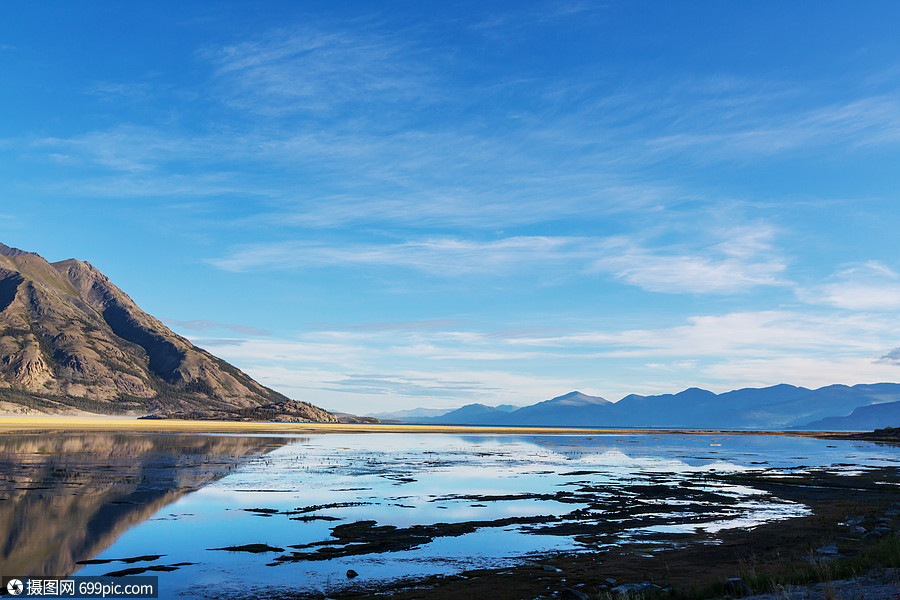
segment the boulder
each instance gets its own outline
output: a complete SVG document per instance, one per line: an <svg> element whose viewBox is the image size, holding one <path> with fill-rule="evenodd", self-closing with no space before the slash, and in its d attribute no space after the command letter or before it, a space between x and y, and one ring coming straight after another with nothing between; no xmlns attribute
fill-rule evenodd
<svg viewBox="0 0 900 600"><path fill-rule="evenodd" d="M834 556L839 554L838 548L836 543L830 543L816 549L815 552L821 555Z"/></svg>
<svg viewBox="0 0 900 600"><path fill-rule="evenodd" d="M635 593L640 594L652 591L660 590L663 589L659 586L649 582L638 583L624 584L614 587L611 591L619 594Z"/></svg>
<svg viewBox="0 0 900 600"><path fill-rule="evenodd" d="M561 590L558 596L560 600L589 600L589 596L581 591L571 588L566 587Z"/></svg>
<svg viewBox="0 0 900 600"><path fill-rule="evenodd" d="M725 583L725 592L732 596L742 596L749 595L751 591L750 587L740 578L729 578Z"/></svg>

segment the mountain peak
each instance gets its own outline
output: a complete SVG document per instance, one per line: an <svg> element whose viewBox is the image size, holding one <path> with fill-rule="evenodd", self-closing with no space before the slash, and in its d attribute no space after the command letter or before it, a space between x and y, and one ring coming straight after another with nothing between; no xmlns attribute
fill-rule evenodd
<svg viewBox="0 0 900 600"><path fill-rule="evenodd" d="M556 404L575 405L609 404L609 401L601 397L596 397L587 395L579 391L573 391L566 394L554 398L548 401L548 402Z"/></svg>

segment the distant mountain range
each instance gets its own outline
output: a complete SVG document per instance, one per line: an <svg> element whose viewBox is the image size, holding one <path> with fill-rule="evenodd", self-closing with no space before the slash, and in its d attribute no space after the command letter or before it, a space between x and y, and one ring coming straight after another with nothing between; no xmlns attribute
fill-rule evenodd
<svg viewBox="0 0 900 600"><path fill-rule="evenodd" d="M870 429L900 425L900 384L880 383L851 386L833 385L813 390L784 384L763 388L747 388L719 394L696 388L690 388L679 393L650 396L630 395L614 403L604 399L574 392L516 410L473 404L437 416L405 418L411 422L452 424L531 426L566 426L781 430L785 429L836 430Z"/></svg>
<svg viewBox="0 0 900 600"><path fill-rule="evenodd" d="M433 419L436 423L445 422L444 419L451 419L447 423L462 418L468 419L480 416L480 414L490 412L511 412L521 407L510 405L501 405L494 407L487 406L483 404L472 404L456 409L446 409L418 408L391 412L373 413L368 416L387 421L425 422Z"/></svg>
<svg viewBox="0 0 900 600"><path fill-rule="evenodd" d="M210 418L297 421L338 421L331 413L307 403L295 401L258 383L242 371L189 342L146 313L90 263L74 259L51 263L38 255L0 244L0 412L31 412L148 413L185 418Z"/></svg>

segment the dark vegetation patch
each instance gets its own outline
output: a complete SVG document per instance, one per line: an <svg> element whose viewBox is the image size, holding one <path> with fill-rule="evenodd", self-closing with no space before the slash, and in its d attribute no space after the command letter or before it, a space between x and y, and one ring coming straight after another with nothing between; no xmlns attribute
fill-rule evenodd
<svg viewBox="0 0 900 600"><path fill-rule="evenodd" d="M267 508L246 508L242 511L254 513L263 516L269 516L280 513L277 509Z"/></svg>
<svg viewBox="0 0 900 600"><path fill-rule="evenodd" d="M388 525L377 525L377 521L367 520L335 526L332 530L332 540L290 546L298 551L276 557L273 564L303 561L319 561L342 557L401 551L409 550L428 543L439 537L454 537L473 532L485 527L504 527L515 524L532 524L557 520L552 516L531 516L527 517L510 517L488 521L471 521L456 523L439 523L428 525L417 525L401 528Z"/></svg>
<svg viewBox="0 0 900 600"><path fill-rule="evenodd" d="M71 407L88 412L103 414L117 414L127 410L130 406L118 403L79 397L44 394L38 394L15 388L0 388L0 401L5 401L17 404L36 410L44 412L52 412L67 407Z"/></svg>
<svg viewBox="0 0 900 600"><path fill-rule="evenodd" d="M884 427L886 428L876 429L871 432L864 432L849 434L839 434L833 437L842 437L845 439L853 439L873 441L894 442L900 443L900 427Z"/></svg>
<svg viewBox="0 0 900 600"><path fill-rule="evenodd" d="M207 550L216 551L242 552L255 553L278 552L284 552L284 548L273 547L266 544L255 543L253 544L248 544L237 546L231 546L219 548L210 548Z"/></svg>
<svg viewBox="0 0 900 600"><path fill-rule="evenodd" d="M137 567L119 570L110 572L103 575L105 577L123 577L127 576L138 575L149 572L170 572L175 571L184 566L188 566L196 564L191 562L183 562L170 565L154 565L143 567Z"/></svg>
<svg viewBox="0 0 900 600"><path fill-rule="evenodd" d="M250 508L240 509L246 512L250 512L261 516L270 517L274 515L285 515L296 521L308 521L325 520L329 521L342 520L338 517L323 515L309 515L308 513L317 512L321 510L329 509L353 507L374 504L370 502L353 501L355 502L341 502L317 505L312 505L304 507L299 507L292 510L281 511L271 508Z"/></svg>
<svg viewBox="0 0 900 600"><path fill-rule="evenodd" d="M86 565L103 564L108 564L114 562L119 562L127 564L133 564L138 562L151 561L157 560L166 555L146 555L142 556L118 559L94 559L77 561L76 564Z"/></svg>

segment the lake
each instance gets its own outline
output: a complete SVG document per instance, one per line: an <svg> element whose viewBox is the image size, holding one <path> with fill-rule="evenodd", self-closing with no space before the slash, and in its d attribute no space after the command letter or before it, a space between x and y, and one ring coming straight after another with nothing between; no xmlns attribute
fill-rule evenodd
<svg viewBox="0 0 900 600"><path fill-rule="evenodd" d="M631 435L474 435L411 433L320 434L298 436L36 432L4 434L0 440L0 520L4 541L0 570L5 575L40 576L157 574L162 598L240 597L271 592L302 593L371 585L397 578L455 573L478 567L500 567L559 553L593 552L640 539L648 551L695 543L714 543L717 531L745 528L810 513L808 506L776 497L725 476L737 473L764 472L775 477L815 469L848 472L898 466L898 448L868 442L768 435L635 434ZM348 580L350 568L360 576Z"/></svg>

